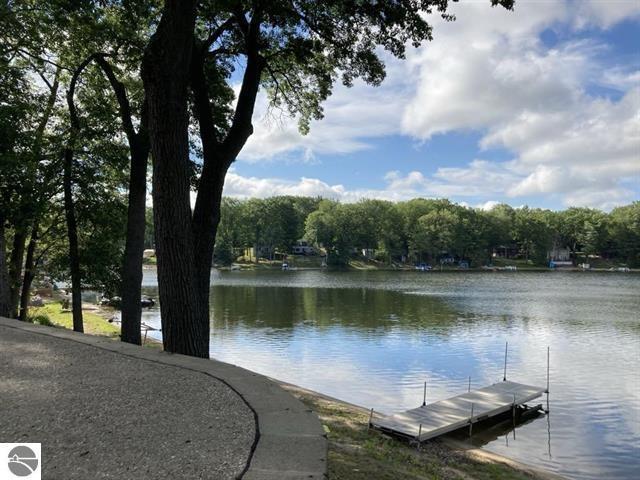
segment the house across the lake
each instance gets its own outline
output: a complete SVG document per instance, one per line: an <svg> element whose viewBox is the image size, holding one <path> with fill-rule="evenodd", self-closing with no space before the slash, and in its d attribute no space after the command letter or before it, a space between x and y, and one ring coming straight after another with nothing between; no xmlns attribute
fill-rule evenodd
<svg viewBox="0 0 640 480"><path fill-rule="evenodd" d="M504 258L508 259L515 258L519 252L519 247L515 244L511 244L507 245L501 245L493 249L492 258Z"/></svg>
<svg viewBox="0 0 640 480"><path fill-rule="evenodd" d="M298 240L295 245L292 246L292 253L298 255L315 255L316 253L315 249L311 246L304 240Z"/></svg>
<svg viewBox="0 0 640 480"><path fill-rule="evenodd" d="M566 247L561 247L554 245L552 249L548 251L547 256L549 260L553 261L557 264L559 262L571 262L571 250Z"/></svg>

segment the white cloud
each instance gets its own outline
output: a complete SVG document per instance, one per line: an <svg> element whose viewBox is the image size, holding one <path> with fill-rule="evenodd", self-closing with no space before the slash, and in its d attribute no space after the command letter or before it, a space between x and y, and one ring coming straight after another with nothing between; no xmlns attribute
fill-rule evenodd
<svg viewBox="0 0 640 480"><path fill-rule="evenodd" d="M622 67L614 67L603 72L600 82L602 85L611 87L622 91L626 91L636 86L640 85L640 70L632 70Z"/></svg>
<svg viewBox="0 0 640 480"><path fill-rule="evenodd" d="M614 25L624 19L631 18L636 18L640 16L640 3L636 0L573 0L570 7L576 10L574 17L573 23L576 28L584 28L589 26L593 26L605 29Z"/></svg>
<svg viewBox="0 0 640 480"><path fill-rule="evenodd" d="M268 178L246 177L239 175L235 171L231 171L226 175L224 190L225 195L230 196L247 198L251 197L262 198L278 195L309 196L320 196L326 198L341 199L347 195L345 189L342 185L330 185L320 180L303 177L297 181L293 181L276 178Z"/></svg>
<svg viewBox="0 0 640 480"><path fill-rule="evenodd" d="M477 208L485 211L489 211L501 203L501 202L493 200L490 200L476 205L475 208Z"/></svg>
<svg viewBox="0 0 640 480"><path fill-rule="evenodd" d="M600 59L609 47L590 40L566 41L547 49L538 36L546 28L583 29L587 27L608 28L626 18L638 18L640 1L581 1L517 2L515 13L488 6L488 2L464 2L451 6L458 20L446 23L433 16L435 40L416 51L410 50L406 61L388 60L388 78L379 89L358 83L351 90L339 85L325 105L325 120L313 122L310 135L300 136L294 119L268 120L266 98L262 96L256 109L256 129L240 159L251 162L280 159L313 161L316 154L344 154L369 148L369 138L398 134L424 141L441 133L471 129L484 133L477 152L496 147L507 149L514 157L505 163L474 159L465 167L440 168L431 176L415 171L403 175L397 171L386 176L387 186L379 190L350 190L341 185L329 185L317 179L303 178L294 182L275 179L246 179L231 173L226 188L242 195L252 191L257 196L295 192L305 192L349 200L365 194L382 198L401 199L411 195L491 198L511 198L553 195L567 205L586 205L607 208L632 200L636 193L628 185L640 180L640 73L623 64L607 68ZM589 85L596 83L624 93L619 101L589 95Z"/></svg>
<svg viewBox="0 0 640 480"><path fill-rule="evenodd" d="M403 132L419 138L428 139L434 134L463 129L483 129L508 120L528 107L562 109L569 101L587 64L577 45L568 46L563 50L545 50L535 34L539 29L554 22L564 15L562 8L542 8L531 3L522 3L516 12L509 12L499 8L492 8L481 2L460 4L453 9L459 13L456 22L440 22L435 25L433 42L415 53L410 60L417 67L419 79L415 96L405 110L403 121Z"/></svg>
<svg viewBox="0 0 640 480"><path fill-rule="evenodd" d="M316 154L345 154L370 148L367 139L400 133L400 120L406 99L409 94L403 66L398 62L390 62L385 82L379 87L368 86L361 81L356 81L351 89L337 83L332 95L324 104L325 118L320 121L313 121L309 135L304 136L299 133L296 119L288 117L278 110L269 110L267 98L263 91L259 95L254 116L254 126L255 132L250 138L242 152L240 158L249 162L289 159L293 155L298 160L308 161L313 160Z"/></svg>

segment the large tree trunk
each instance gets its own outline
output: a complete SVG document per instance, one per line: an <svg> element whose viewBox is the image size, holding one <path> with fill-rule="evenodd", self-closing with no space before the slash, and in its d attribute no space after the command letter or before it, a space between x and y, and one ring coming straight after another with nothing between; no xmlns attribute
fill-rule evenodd
<svg viewBox="0 0 640 480"><path fill-rule="evenodd" d="M189 159L187 93L195 20L195 2L191 0L166 0L161 21L147 48L143 59L142 76L146 92L150 140L153 162L153 186L154 220L158 267L158 276L164 349L168 351L201 357L209 357L209 316L197 293L189 188L188 163Z"/></svg>
<svg viewBox="0 0 640 480"><path fill-rule="evenodd" d="M5 231L5 219L0 212L0 316L7 317L10 315L10 288L9 277L7 269L6 256Z"/></svg>
<svg viewBox="0 0 640 480"><path fill-rule="evenodd" d="M131 158L129 185L127 222L125 251L123 256L121 298L122 298L121 341L141 345L141 297L142 267L145 232L146 175L149 152L150 148L147 127L146 101L143 103L139 129L137 134L133 124L131 107L124 84L118 80L112 67L103 55L98 55L95 60L107 77L111 85L119 105L122 126L128 140Z"/></svg>
<svg viewBox="0 0 640 480"><path fill-rule="evenodd" d="M20 305L19 318L22 322L27 320L31 286L35 275L35 251L37 244L39 232L39 223L37 219L33 226L29 243L27 249L27 253L25 263L24 275L20 300Z"/></svg>
<svg viewBox="0 0 640 480"><path fill-rule="evenodd" d="M222 143L216 142L205 71L205 52L195 46L191 66L191 84L194 94L195 113L198 119L203 149L204 160L192 222L194 235L195 254L199 261L196 265L196 282L199 300L205 308L209 310L210 273L217 230L220 219L221 201L226 173L253 131L252 117L262 71L265 64L264 59L257 54L260 18L260 14L255 14L247 28L247 42L249 53L232 125L226 138ZM241 14L238 21L245 19Z"/></svg>
<svg viewBox="0 0 640 480"><path fill-rule="evenodd" d="M130 146L131 154L131 167L129 185L126 241L122 274L122 294L121 341L141 345L141 298L142 266L144 246L145 226L146 178L148 155L148 146L134 144Z"/></svg>
<svg viewBox="0 0 640 480"><path fill-rule="evenodd" d="M20 289L22 277L22 268L27 235L27 231L24 227L20 226L15 229L9 267L10 297L10 314L12 318L18 318L18 306L20 295Z"/></svg>
<svg viewBox="0 0 640 480"><path fill-rule="evenodd" d="M64 198L65 215L66 219L69 249L69 257L72 288L72 300L73 330L79 332L83 332L82 302L81 297L81 276L78 243L77 227L72 188L72 177L73 151L70 147L66 147L64 154L64 171L63 176Z"/></svg>

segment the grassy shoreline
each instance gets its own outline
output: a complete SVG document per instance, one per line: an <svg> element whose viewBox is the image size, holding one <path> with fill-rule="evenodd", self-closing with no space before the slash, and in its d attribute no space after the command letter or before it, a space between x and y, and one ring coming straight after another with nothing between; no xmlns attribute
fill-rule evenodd
<svg viewBox="0 0 640 480"><path fill-rule="evenodd" d="M118 325L107 321L113 312L104 310L99 306L93 306L89 309L83 305L83 317L84 333L109 337L115 339L119 339L120 329ZM67 310L63 310L59 302L53 301L45 303L42 307L29 307L29 316L32 318L42 315L46 315L53 326L69 329L73 329L73 320L71 311Z"/></svg>
<svg viewBox="0 0 640 480"><path fill-rule="evenodd" d="M526 479L541 480L561 480L562 477L477 448L472 448L451 440L425 442L419 451L414 447L367 428L369 413L366 409L301 387L273 379L277 383L317 413L325 429L329 443L329 478L337 480L390 480L400 478L414 480L456 479L465 480L522 480Z"/></svg>
<svg viewBox="0 0 640 480"><path fill-rule="evenodd" d="M597 272L620 273L610 270L613 265L607 264L600 266L595 266L588 270L584 270L576 266L572 267L564 267L553 270L546 266L536 265L523 260L510 260L498 259L492 267L472 267L463 269L452 265L442 266L434 266L432 270L423 273L457 272L464 273L474 272L515 273L505 269L506 266L516 266L516 271L537 272ZM352 259L348 264L341 267L330 266L328 270L345 271L383 271L406 272L417 272L415 266L411 264L391 264L374 260ZM241 271L272 270L282 270L282 260L269 260L261 259L257 263L253 261L237 261L232 264ZM320 257L307 257L290 255L288 260L289 268L297 270L323 270L327 267L322 267ZM231 266L215 266L216 269L226 271L232 270ZM639 268L633 268L628 271L634 273L640 272ZM154 269L156 265L146 265L146 268Z"/></svg>

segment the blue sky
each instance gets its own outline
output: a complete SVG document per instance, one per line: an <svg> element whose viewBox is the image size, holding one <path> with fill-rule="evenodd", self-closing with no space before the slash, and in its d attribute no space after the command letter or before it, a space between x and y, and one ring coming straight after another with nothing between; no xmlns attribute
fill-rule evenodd
<svg viewBox="0 0 640 480"><path fill-rule="evenodd" d="M297 133L296 120L268 110L266 96L260 97L254 117L255 132L228 175L224 190L226 195L262 197L281 194L320 195L347 201L369 198L400 200L416 197L443 197L472 206L488 208L497 202L557 209L575 205L608 209L640 199L640 0L560 1L518 1L514 12L489 7L490 1L476 0L452 5L458 20L449 24L432 15L435 40L408 52L405 62L386 57L388 78L377 89L358 82L350 89L336 84L333 95L325 104L325 119L313 123L308 136Z"/></svg>

